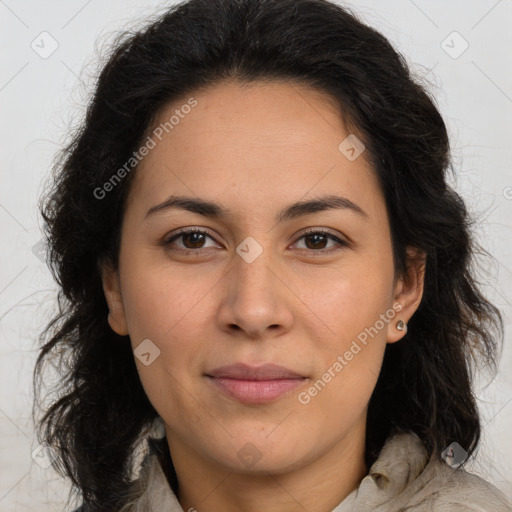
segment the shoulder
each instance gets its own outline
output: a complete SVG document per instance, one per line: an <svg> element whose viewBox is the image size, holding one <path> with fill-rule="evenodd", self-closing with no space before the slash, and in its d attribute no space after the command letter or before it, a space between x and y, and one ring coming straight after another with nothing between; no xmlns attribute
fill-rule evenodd
<svg viewBox="0 0 512 512"><path fill-rule="evenodd" d="M370 475L372 487L380 495L387 498L382 502L392 503L401 511L403 506L412 511L461 512L512 512L512 502L503 492L486 480L461 468L455 469L441 459L428 460L426 451L418 436L412 433L402 433L390 438L384 447L378 460L371 468Z"/></svg>
<svg viewBox="0 0 512 512"><path fill-rule="evenodd" d="M512 512L512 501L501 491L491 483L476 475L461 469L455 469L443 462L430 463L425 470L425 486L430 495L430 500L437 510L443 511L478 512Z"/></svg>

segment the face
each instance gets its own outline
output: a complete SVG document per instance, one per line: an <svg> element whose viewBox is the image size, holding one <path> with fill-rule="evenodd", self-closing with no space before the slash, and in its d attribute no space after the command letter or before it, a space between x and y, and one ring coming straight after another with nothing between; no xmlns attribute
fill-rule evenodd
<svg viewBox="0 0 512 512"><path fill-rule="evenodd" d="M390 233L385 201L374 173L354 139L343 127L339 109L324 95L307 87L280 82L243 84L224 82L162 109L154 127L169 120L178 108L180 121L160 137L141 162L134 177L123 221L118 272L104 267L103 280L112 330L130 337L139 374L148 397L166 424L166 434L173 458L185 455L238 472L283 472L303 467L331 454L343 454L351 442L364 440L367 405L377 380L386 344L398 341L405 333L396 328L396 320L408 321L421 301L423 277L413 266L410 275L395 280ZM206 201L217 208L201 208L192 201ZM190 198L188 202L167 201L183 196ZM316 200L308 207L300 204Z"/></svg>

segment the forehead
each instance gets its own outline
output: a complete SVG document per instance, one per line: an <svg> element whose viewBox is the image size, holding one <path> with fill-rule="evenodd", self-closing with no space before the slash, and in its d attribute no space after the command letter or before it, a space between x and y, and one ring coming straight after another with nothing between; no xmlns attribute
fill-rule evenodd
<svg viewBox="0 0 512 512"><path fill-rule="evenodd" d="M313 196L335 193L363 202L368 210L382 208L383 201L375 175L363 152L358 158L349 159L344 151L346 138L355 136L345 129L340 108L331 97L316 90L302 85L276 81L245 84L234 82L224 82L181 98L162 108L148 132L157 143L139 163L129 200L138 203L139 207L165 200L170 194L183 194L235 203L234 212L245 209L254 212L263 211L261 202L282 204ZM151 134L164 127L160 140ZM194 103L192 109L183 107Z"/></svg>

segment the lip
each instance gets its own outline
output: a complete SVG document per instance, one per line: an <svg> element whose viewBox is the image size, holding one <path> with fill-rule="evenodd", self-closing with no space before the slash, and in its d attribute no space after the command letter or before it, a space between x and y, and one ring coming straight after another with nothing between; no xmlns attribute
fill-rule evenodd
<svg viewBox="0 0 512 512"><path fill-rule="evenodd" d="M266 364L256 367L240 363L218 368L205 374L209 382L225 394L242 402L255 404L270 402L276 400L303 383L308 378L282 366L271 364Z"/></svg>
<svg viewBox="0 0 512 512"><path fill-rule="evenodd" d="M285 367L274 364L265 364L258 366L252 366L242 363L235 364L219 367L207 373L208 376L219 378L259 381L266 380L304 378L304 376L292 371Z"/></svg>

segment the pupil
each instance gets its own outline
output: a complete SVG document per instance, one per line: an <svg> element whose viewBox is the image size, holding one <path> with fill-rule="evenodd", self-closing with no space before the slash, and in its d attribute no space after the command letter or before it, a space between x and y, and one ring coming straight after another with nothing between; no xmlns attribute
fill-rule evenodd
<svg viewBox="0 0 512 512"><path fill-rule="evenodd" d="M316 234L314 235L310 235L305 239L309 240L313 238L317 239L315 240L317 241L313 243L313 248L318 248L318 239L323 239L324 243L325 241L325 236L323 235ZM308 246L310 245L307 243L308 248L310 248L312 248Z"/></svg>
<svg viewBox="0 0 512 512"><path fill-rule="evenodd" d="M185 239L187 239L193 237L204 237L204 234L196 232L192 233L190 233L186 235L185 234ZM196 240L192 242L192 244L195 248L195 244L199 243L199 245L201 241Z"/></svg>

